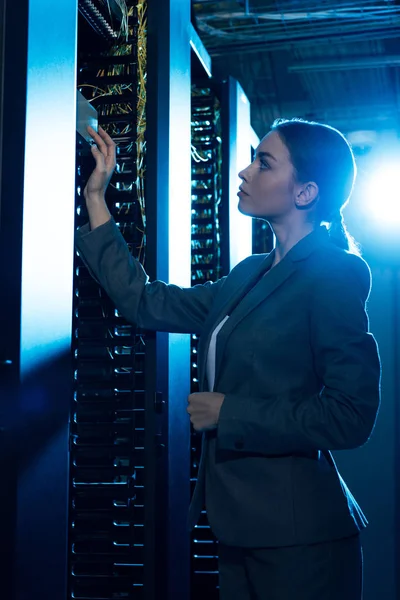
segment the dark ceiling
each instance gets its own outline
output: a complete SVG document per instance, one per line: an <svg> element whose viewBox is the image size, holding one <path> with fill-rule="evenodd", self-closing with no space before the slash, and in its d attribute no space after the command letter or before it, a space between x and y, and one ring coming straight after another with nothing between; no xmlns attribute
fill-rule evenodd
<svg viewBox="0 0 400 600"><path fill-rule="evenodd" d="M294 0L269 1L263 0L228 0L224 1L194 0L193 9L196 19L196 26L202 40L213 59L213 73L218 76L231 75L239 80L252 105L253 126L259 136L263 135L276 117L301 117L324 121L345 131L383 129L400 129L400 2L391 0L381 1L361 0L357 2L328 0L317 2Z"/></svg>

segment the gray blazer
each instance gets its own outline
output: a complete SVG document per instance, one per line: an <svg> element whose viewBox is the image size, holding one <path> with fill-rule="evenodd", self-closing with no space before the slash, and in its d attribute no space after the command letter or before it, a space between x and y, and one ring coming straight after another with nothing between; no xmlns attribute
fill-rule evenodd
<svg viewBox="0 0 400 600"><path fill-rule="evenodd" d="M217 430L204 435L198 479L189 513L189 528L195 525L205 504L212 529L219 540L227 544L246 547L265 547L315 543L353 535L367 525L365 517L337 470L330 451L360 447L370 438L380 404L380 362L376 343L369 331L365 306L370 290L370 270L363 260L334 246L325 228L320 228L302 240L263 278L275 255L250 255L217 282L185 288L159 281L151 282L140 263L132 257L113 219L90 233L88 224L76 232L76 247L86 266L128 321L144 329L200 335L198 354L200 392L208 390L205 374L207 351L213 329L227 314L231 315L217 337L215 391L226 394Z"/></svg>

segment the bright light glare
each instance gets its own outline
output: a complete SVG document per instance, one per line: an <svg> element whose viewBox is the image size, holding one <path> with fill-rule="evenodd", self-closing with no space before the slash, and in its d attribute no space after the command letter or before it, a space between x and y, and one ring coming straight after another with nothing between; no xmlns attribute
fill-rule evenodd
<svg viewBox="0 0 400 600"><path fill-rule="evenodd" d="M234 238L230 246L230 267L231 269L243 259L252 254L252 219L238 211L238 203L237 192L241 182L238 173L247 167L251 159L251 144L250 105L239 83L235 83L237 87L236 108L237 128L235 145L232 154L232 164L230 188L231 188L230 199L230 229Z"/></svg>
<svg viewBox="0 0 400 600"><path fill-rule="evenodd" d="M25 378L33 369L58 358L60 354L69 352L71 342L74 239L76 96L76 44L77 2L65 0L29 0L29 34L28 55L24 198L22 275L21 335L21 377Z"/></svg>
<svg viewBox="0 0 400 600"><path fill-rule="evenodd" d="M400 225L400 159L399 162L377 166L369 178L366 186L368 207L374 220L382 222L386 224Z"/></svg>

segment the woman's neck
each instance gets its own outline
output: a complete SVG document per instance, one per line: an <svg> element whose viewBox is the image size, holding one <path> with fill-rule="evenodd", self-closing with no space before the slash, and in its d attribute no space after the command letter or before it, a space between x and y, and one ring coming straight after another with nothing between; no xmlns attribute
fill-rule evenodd
<svg viewBox="0 0 400 600"><path fill-rule="evenodd" d="M295 245L302 239L311 233L315 229L315 225L311 223L303 223L289 226L286 224L271 224L276 240L274 265L278 264Z"/></svg>

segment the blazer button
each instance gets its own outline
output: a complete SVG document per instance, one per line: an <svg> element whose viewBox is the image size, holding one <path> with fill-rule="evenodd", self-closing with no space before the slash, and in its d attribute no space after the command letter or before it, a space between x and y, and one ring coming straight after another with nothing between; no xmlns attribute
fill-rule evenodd
<svg viewBox="0 0 400 600"><path fill-rule="evenodd" d="M243 440L237 440L235 443L235 448L238 450L242 450L244 448L244 444Z"/></svg>

